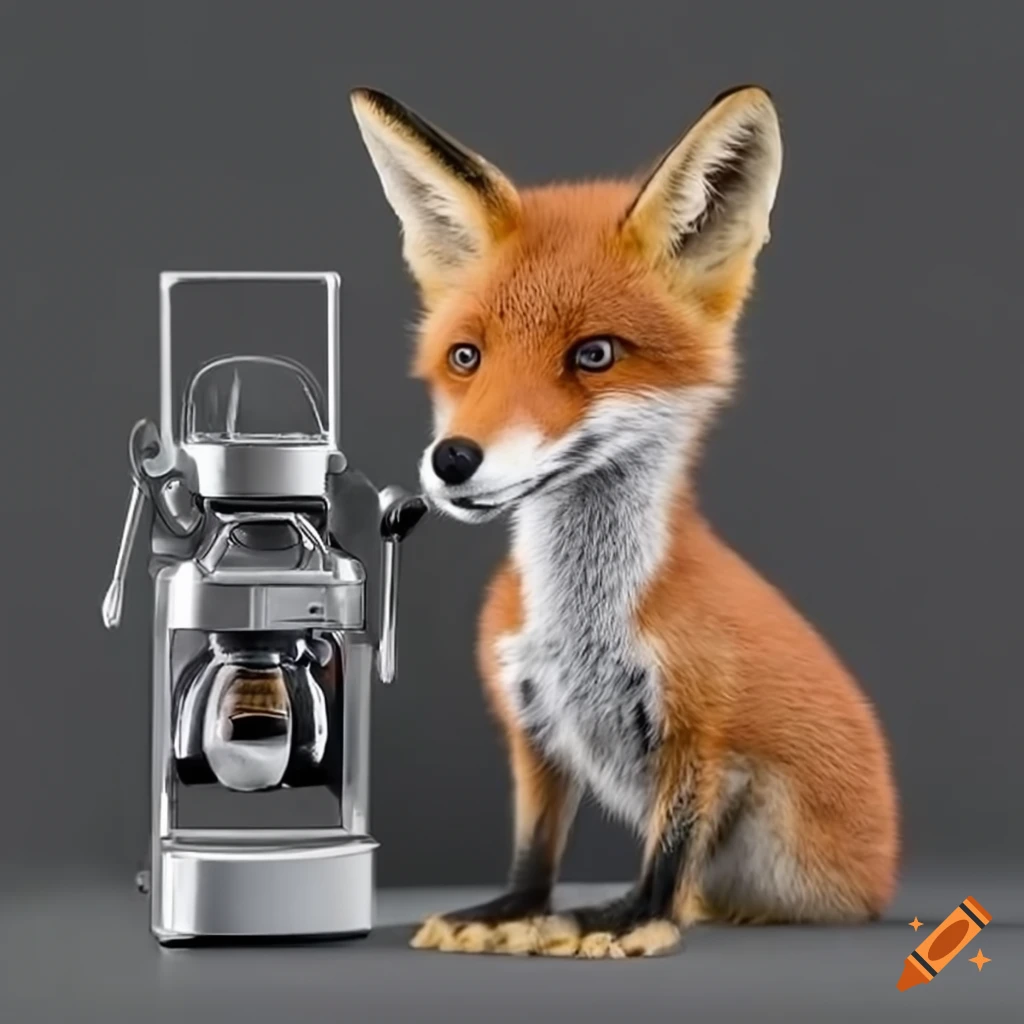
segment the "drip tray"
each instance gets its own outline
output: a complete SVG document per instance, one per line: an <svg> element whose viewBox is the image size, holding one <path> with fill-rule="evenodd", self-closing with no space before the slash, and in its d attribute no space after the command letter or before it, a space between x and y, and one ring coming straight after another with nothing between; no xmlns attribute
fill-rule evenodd
<svg viewBox="0 0 1024 1024"><path fill-rule="evenodd" d="M330 938L367 934L372 926L375 840L339 829L179 829L161 843L158 869L154 873L151 896L153 931L163 944L178 944L211 939L292 938Z"/></svg>

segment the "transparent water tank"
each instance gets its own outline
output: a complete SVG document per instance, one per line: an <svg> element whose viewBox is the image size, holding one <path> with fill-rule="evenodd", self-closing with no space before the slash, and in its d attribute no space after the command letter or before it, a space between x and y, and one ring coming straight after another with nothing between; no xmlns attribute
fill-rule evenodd
<svg viewBox="0 0 1024 1024"><path fill-rule="evenodd" d="M323 395L318 383L311 373L299 363L280 357L252 356L232 356L215 360L202 367L190 380L185 401L183 439L190 444L328 444Z"/></svg>
<svg viewBox="0 0 1024 1024"><path fill-rule="evenodd" d="M318 496L324 492L327 460L333 450L327 422L324 394L316 379L303 365L283 357L255 356L228 356L211 361L197 371L186 386L181 433L184 447L197 467L199 490L206 497L271 497Z"/></svg>

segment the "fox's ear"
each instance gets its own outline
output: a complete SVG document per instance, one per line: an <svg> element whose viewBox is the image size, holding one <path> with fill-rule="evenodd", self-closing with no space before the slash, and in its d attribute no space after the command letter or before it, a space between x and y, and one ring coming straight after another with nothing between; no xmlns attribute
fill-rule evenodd
<svg viewBox="0 0 1024 1024"><path fill-rule="evenodd" d="M448 286L465 267L482 256L497 241L515 227L519 213L519 197L513 185L492 165L387 95L368 89L354 89L350 97L359 129L380 178L386 196L402 225L404 255L416 280L427 294Z"/></svg>
<svg viewBox="0 0 1024 1024"><path fill-rule="evenodd" d="M640 188L626 216L625 226L652 255L699 275L725 268L740 256L749 264L769 236L769 215L774 204L782 164L782 144L777 113L768 92L756 86L743 86L721 94L685 136L660 160Z"/></svg>

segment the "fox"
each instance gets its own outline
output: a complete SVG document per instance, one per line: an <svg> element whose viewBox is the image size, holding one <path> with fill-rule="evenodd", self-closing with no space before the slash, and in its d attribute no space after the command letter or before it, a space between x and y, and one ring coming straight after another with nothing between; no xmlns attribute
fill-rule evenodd
<svg viewBox="0 0 1024 1024"><path fill-rule="evenodd" d="M351 90L354 118L401 235L401 249L421 306L411 370L431 396L434 432L418 466L424 496L439 513L471 525L503 517L509 522L510 546L487 588L478 621L476 655L484 692L507 748L513 794L513 836L508 880L500 895L480 905L428 916L413 930L411 946L442 951L607 959L669 954L697 922L859 924L878 919L893 897L899 858L899 806L888 744L876 707L825 639L782 594L718 536L700 509L693 476L710 427L736 390L739 360L737 326L753 287L757 260L768 239L783 162L780 117L768 89L746 84L721 93L663 155L633 178L518 186L496 166L395 99L370 87ZM573 819L584 795L634 833L642 853L638 876L623 895L593 905L556 909L552 897Z"/></svg>

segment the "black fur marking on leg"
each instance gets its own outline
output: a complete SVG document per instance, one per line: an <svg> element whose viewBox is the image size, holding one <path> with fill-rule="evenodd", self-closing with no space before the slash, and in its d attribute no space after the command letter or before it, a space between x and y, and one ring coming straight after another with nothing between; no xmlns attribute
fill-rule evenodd
<svg viewBox="0 0 1024 1024"><path fill-rule="evenodd" d="M522 708L525 709L529 707L534 700L535 692L534 684L532 680L528 678L524 678L519 682L520 699Z"/></svg>
<svg viewBox="0 0 1024 1024"><path fill-rule="evenodd" d="M552 858L536 834L530 844L516 853L510 874L509 888L513 891L549 895L553 884L553 871Z"/></svg>
<svg viewBox="0 0 1024 1024"><path fill-rule="evenodd" d="M514 858L507 891L496 898L481 904L444 914L446 920L460 924L481 923L492 925L513 921L549 912L554 870L552 859L540 836L535 835L529 844L518 851Z"/></svg>
<svg viewBox="0 0 1024 1024"><path fill-rule="evenodd" d="M573 910L568 915L577 925L582 933L605 932L621 935L645 923L657 920L671 919L674 898L683 864L688 850L693 829L692 819L681 815L666 832L661 847L647 865L642 877L624 896L601 905Z"/></svg>
<svg viewBox="0 0 1024 1024"><path fill-rule="evenodd" d="M641 700L634 706L634 722L642 751L645 756L650 754L655 744L655 738L652 731L651 722L643 701Z"/></svg>
<svg viewBox="0 0 1024 1024"><path fill-rule="evenodd" d="M550 895L537 892L512 890L484 903L443 914L443 919L456 924L482 923L492 926L548 913L550 908Z"/></svg>

